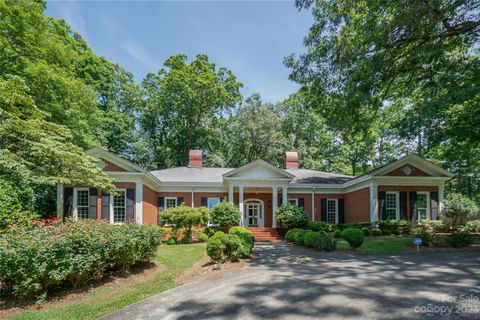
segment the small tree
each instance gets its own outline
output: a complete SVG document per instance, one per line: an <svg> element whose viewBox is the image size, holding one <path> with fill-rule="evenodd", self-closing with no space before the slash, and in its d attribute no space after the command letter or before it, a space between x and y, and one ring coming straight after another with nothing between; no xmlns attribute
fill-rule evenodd
<svg viewBox="0 0 480 320"><path fill-rule="evenodd" d="M462 194L454 193L448 196L444 204L442 211L442 215L452 219L452 225L455 226L457 225L458 219L462 218L473 217L477 215L479 211L479 209L475 202Z"/></svg>
<svg viewBox="0 0 480 320"><path fill-rule="evenodd" d="M224 199L210 210L211 223L218 225L223 228L227 228L239 225L239 223L241 216L240 212L238 208L235 204L229 202Z"/></svg>
<svg viewBox="0 0 480 320"><path fill-rule="evenodd" d="M208 221L208 208L193 208L186 206L183 203L181 206L170 208L160 213L161 223L164 224L170 224L174 225L176 230L183 228L185 229L185 237L191 240L192 228L197 225L206 225Z"/></svg>
<svg viewBox="0 0 480 320"><path fill-rule="evenodd" d="M308 222L308 217L304 210L297 206L291 204L287 204L277 210L276 215L276 220L283 226L290 229L293 228L300 228L305 226Z"/></svg>

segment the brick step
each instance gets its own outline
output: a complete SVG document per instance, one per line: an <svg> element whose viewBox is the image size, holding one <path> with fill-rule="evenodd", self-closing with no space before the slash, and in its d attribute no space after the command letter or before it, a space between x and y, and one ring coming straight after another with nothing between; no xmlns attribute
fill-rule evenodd
<svg viewBox="0 0 480 320"><path fill-rule="evenodd" d="M276 228L267 228L251 227L253 228L248 228L253 234L255 238L255 241L260 242L281 242L282 238Z"/></svg>

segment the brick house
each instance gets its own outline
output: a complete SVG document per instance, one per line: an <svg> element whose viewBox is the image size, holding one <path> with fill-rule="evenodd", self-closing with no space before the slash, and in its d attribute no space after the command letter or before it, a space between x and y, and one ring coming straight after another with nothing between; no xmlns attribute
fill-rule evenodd
<svg viewBox="0 0 480 320"><path fill-rule="evenodd" d="M57 185L57 213L59 217L70 216L74 219L85 218L104 219L116 224L133 219L140 224L158 224L158 211L183 204L194 207L204 206L211 208L224 198L238 205L242 215L241 224L247 227L276 228L275 212L279 206L289 203L302 207L312 220L339 223L374 221L385 219L438 219L442 207L444 183L452 177L451 173L420 157L412 154L357 177L298 168L299 159L296 152L286 152L284 168L278 168L260 159L237 168L213 168L203 167L202 150L190 150L188 167L178 167L148 172L137 166L101 148L93 148L85 153L99 159L98 165L113 179L118 191L117 195L111 196L93 188Z"/></svg>

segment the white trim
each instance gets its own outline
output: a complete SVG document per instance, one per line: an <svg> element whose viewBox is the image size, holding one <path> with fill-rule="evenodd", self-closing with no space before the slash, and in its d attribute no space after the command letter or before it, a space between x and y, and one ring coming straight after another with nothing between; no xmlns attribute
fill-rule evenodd
<svg viewBox="0 0 480 320"><path fill-rule="evenodd" d="M287 198L287 203L290 203L290 201L294 201L295 202L294 205L297 206L298 206L298 198Z"/></svg>
<svg viewBox="0 0 480 320"><path fill-rule="evenodd" d="M428 191L417 191L416 205L417 213L417 221L421 220L425 220L420 218L418 215L418 195L422 194L426 195L426 202L427 206L426 211L426 220L430 220L431 218L431 217L430 192Z"/></svg>
<svg viewBox="0 0 480 320"><path fill-rule="evenodd" d="M265 225L265 205L263 200L256 198L249 198L244 201L244 206L245 210L248 205L253 205L255 204L250 202L259 202L259 204L258 204L260 208L259 213L260 217L258 217L258 227L264 227ZM248 217L244 217L242 214L242 218L244 221L244 225L248 227ZM249 211L247 210L243 212L247 213Z"/></svg>
<svg viewBox="0 0 480 320"><path fill-rule="evenodd" d="M276 213L278 209L278 188L275 186L273 186L272 189L272 228L276 228L277 226Z"/></svg>
<svg viewBox="0 0 480 320"><path fill-rule="evenodd" d="M385 194L385 208L386 210L390 209L387 207L387 195L392 194L394 194L396 198L395 201L395 206L396 204L395 211L395 220L399 220L400 218L400 206L399 195L399 191L386 191Z"/></svg>
<svg viewBox="0 0 480 320"><path fill-rule="evenodd" d="M326 212L327 224L328 222L328 203L333 201L334 203L335 201L335 224L338 224L339 219L339 215L338 200L337 198L326 198Z"/></svg>
<svg viewBox="0 0 480 320"><path fill-rule="evenodd" d="M78 221L78 217L77 200L77 192L80 191L87 191L88 193L88 203L87 207L89 208L89 196L90 198L89 188L81 187L77 187L79 188L73 188L73 203L72 218L74 221Z"/></svg>
<svg viewBox="0 0 480 320"><path fill-rule="evenodd" d="M374 222L379 220L379 214L378 195L378 187L377 185L372 183L370 186L370 222Z"/></svg>
<svg viewBox="0 0 480 320"><path fill-rule="evenodd" d="M63 184L57 184L57 218L59 219L63 219L63 215L64 199L64 188Z"/></svg>
<svg viewBox="0 0 480 320"><path fill-rule="evenodd" d="M312 221L315 221L315 188L314 190L313 188L311 197L312 199L311 203L312 207Z"/></svg>
<svg viewBox="0 0 480 320"><path fill-rule="evenodd" d="M135 220L137 224L143 224L143 184L141 183L136 183L135 190L135 196L134 194L135 200Z"/></svg>
<svg viewBox="0 0 480 320"><path fill-rule="evenodd" d="M110 215L109 220L111 224L121 224L124 222L114 222L114 195L112 195L109 197L110 203ZM127 189L125 188L118 188L114 190L117 192L124 192L124 201L125 217L125 221L127 217Z"/></svg>
<svg viewBox="0 0 480 320"><path fill-rule="evenodd" d="M295 176L292 174L284 170L280 169L265 161L260 159L258 159L254 161L242 166L227 172L223 174L224 179L228 178L232 179L231 176L243 171L247 170L250 168L258 165L264 167L273 171L283 176L289 180L293 179Z"/></svg>
<svg viewBox="0 0 480 320"><path fill-rule="evenodd" d="M164 210L168 209L167 204L167 200L169 200L174 199L175 201L175 207L179 206L178 205L177 201L178 203L178 201L177 197L171 196L166 197L168 196L164 197Z"/></svg>
<svg viewBox="0 0 480 320"><path fill-rule="evenodd" d="M431 217L437 219L442 216L441 215L443 207L444 197L444 186L443 184L438 186L438 202L437 217Z"/></svg>

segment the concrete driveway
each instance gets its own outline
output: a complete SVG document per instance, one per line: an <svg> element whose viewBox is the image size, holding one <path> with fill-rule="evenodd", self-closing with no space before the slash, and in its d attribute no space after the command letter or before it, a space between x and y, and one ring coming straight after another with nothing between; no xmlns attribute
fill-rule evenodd
<svg viewBox="0 0 480 320"><path fill-rule="evenodd" d="M234 274L214 280L195 282L167 291L108 315L105 319L320 319L480 319L480 251L395 254L365 254L325 253L284 244L260 245L256 247L251 265Z"/></svg>

